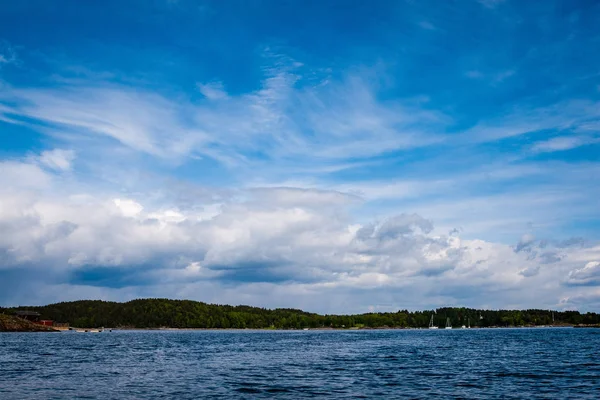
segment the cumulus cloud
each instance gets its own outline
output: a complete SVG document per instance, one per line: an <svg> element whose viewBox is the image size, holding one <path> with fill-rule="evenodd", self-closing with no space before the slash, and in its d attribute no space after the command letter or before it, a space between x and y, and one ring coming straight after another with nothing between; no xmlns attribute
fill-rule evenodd
<svg viewBox="0 0 600 400"><path fill-rule="evenodd" d="M118 199L114 199L114 203L125 217L134 217L139 214L143 210L143 206L137 202L133 200L127 199L122 199L116 198Z"/></svg>
<svg viewBox="0 0 600 400"><path fill-rule="evenodd" d="M532 246L536 240L534 235L530 234L526 234L521 237L521 238L515 247L515 252L527 251L531 251Z"/></svg>
<svg viewBox="0 0 600 400"><path fill-rule="evenodd" d="M32 189L42 189L50 186L53 179L51 175L38 165L33 163L25 163L13 161L2 161L0 164L0 183L5 190L12 187L14 185L21 188L28 187Z"/></svg>
<svg viewBox="0 0 600 400"><path fill-rule="evenodd" d="M54 179L54 169L40 169L37 158L0 164L5 171L32 171L29 178L44 181L53 191L14 182L0 189L0 231L12 233L0 236L0 277L5 281L17 281L48 294L48 287L62 287L66 293L84 293L82 288L89 287L104 298L121 299L145 295L194 298L207 301L236 302L275 306L303 306L322 312L364 312L368 306L389 309L410 303L416 308L439 304L505 305L501 296L494 298L493 293L511 289L513 304L553 306L576 285L591 285L596 279L598 263L591 262L597 255L594 247L558 247L550 241L543 243L526 234L516 249L499 243L462 239L458 230L449 235L434 234L433 222L417 214L399 214L370 222L358 222L348 210L360 199L340 192L289 187L249 188L216 203L204 204L211 212L175 207L155 206L143 196L129 197L107 192L85 197L81 186ZM9 285L3 288L0 300L10 303L21 299L22 286L13 288ZM584 269L575 269L575 264L588 259ZM534 288L539 300L527 298ZM563 276L568 276L568 285L560 285ZM261 291L266 288L272 293L268 299ZM58 300L60 296L48 295L47 300Z"/></svg>
<svg viewBox="0 0 600 400"><path fill-rule="evenodd" d="M600 262L596 261L589 262L582 268L575 269L570 272L568 276L567 283L570 285L599 286L600 286Z"/></svg>
<svg viewBox="0 0 600 400"><path fill-rule="evenodd" d="M519 273L525 277L530 277L534 276L538 274L540 270L540 267L538 266L534 266L525 269L519 272Z"/></svg>

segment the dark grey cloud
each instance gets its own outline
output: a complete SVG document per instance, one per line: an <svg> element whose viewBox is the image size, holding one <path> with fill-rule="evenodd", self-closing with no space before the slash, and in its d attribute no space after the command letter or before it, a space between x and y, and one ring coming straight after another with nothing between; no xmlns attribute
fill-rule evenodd
<svg viewBox="0 0 600 400"><path fill-rule="evenodd" d="M525 277L532 277L538 275L540 271L540 266L533 266L528 268L527 268L519 272L519 274Z"/></svg>
<svg viewBox="0 0 600 400"><path fill-rule="evenodd" d="M548 251L550 252L545 252L539 255L539 262L542 264L551 264L556 263L561 261L563 257L560 253L556 252Z"/></svg>
<svg viewBox="0 0 600 400"><path fill-rule="evenodd" d="M522 236L518 243L514 246L514 250L516 253L523 252L531 252L536 242L535 236L528 234Z"/></svg>

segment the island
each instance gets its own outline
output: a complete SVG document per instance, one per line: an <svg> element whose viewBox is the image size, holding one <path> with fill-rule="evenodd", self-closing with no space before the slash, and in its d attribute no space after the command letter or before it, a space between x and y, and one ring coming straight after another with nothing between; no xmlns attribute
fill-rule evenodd
<svg viewBox="0 0 600 400"><path fill-rule="evenodd" d="M520 310L482 310L460 307L449 307L420 311L375 312L351 315L326 315L288 308L269 309L242 305L235 306L212 304L188 300L154 299L139 299L121 303L97 300L84 300L51 304L43 306L27 306L0 308L0 314L5 322L0 324L0 330L42 331L59 329L64 330L68 327L91 328L111 327L118 329L383 329L390 328L401 329L437 327L462 328L574 326L594 326L600 324L600 314L590 312L541 310L536 309ZM38 323L18 318L17 313L25 317L33 313L39 317ZM51 326L39 326L46 322Z"/></svg>

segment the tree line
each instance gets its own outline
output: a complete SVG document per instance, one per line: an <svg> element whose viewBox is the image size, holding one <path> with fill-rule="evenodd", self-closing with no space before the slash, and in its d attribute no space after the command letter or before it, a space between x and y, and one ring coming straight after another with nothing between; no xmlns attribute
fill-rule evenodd
<svg viewBox="0 0 600 400"><path fill-rule="evenodd" d="M59 322L66 322L75 327L104 327L155 328L167 327L176 328L257 329L348 328L428 328L432 314L434 326L444 327L448 319L453 327L467 326L476 327L495 327L557 325L600 324L600 315L596 313L581 313L577 311L558 311L531 309L527 310L481 310L466 308L440 308L432 310L410 312L406 310L384 313L369 313L353 315L322 315L295 309L268 309L243 305L237 306L211 304L187 300L153 299L139 299L123 303L95 300L85 300L52 304L44 306L0 308L0 312L11 314L18 310L28 310L40 313L42 319L48 319Z"/></svg>

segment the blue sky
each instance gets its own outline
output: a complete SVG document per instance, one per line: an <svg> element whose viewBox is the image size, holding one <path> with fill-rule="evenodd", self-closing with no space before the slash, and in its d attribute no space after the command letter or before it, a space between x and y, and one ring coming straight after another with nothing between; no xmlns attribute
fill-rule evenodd
<svg viewBox="0 0 600 400"><path fill-rule="evenodd" d="M519 2L507 0L336 2L154 0L98 3L21 1L4 5L0 20L0 302L8 304L40 303L89 297L122 300L143 296L189 298L211 302L296 307L325 312L355 312L454 305L485 307L540 307L594 309L600 308L600 104L599 5L592 1Z"/></svg>

